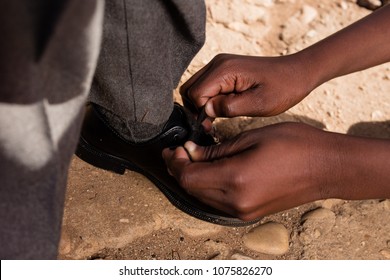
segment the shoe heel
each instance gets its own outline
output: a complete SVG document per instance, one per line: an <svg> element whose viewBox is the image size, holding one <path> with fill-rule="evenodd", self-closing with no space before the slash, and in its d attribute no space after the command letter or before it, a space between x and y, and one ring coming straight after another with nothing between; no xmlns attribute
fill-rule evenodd
<svg viewBox="0 0 390 280"><path fill-rule="evenodd" d="M96 167L122 175L125 173L126 168L119 160L101 152L96 150L90 145L82 138L80 138L75 154L81 159L86 162Z"/></svg>

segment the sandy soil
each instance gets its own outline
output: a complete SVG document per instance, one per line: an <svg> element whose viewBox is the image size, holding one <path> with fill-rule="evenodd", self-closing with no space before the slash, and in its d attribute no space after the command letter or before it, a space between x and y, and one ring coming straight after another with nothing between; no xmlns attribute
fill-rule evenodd
<svg viewBox="0 0 390 280"><path fill-rule="evenodd" d="M266 217L258 224L242 228L228 228L210 224L192 218L173 207L151 182L139 174L129 171L122 176L99 170L74 157L70 170L60 253L60 259L282 259L390 259L390 200L348 201L333 199L315 202ZM292 53L321 39L371 12L358 6L354 0L334 0L326 1L304 0L236 0L229 1L207 0L208 16L206 45L190 65L182 80L186 80L219 52L268 56ZM375 137L390 138L390 65L387 64L333 80L319 87L301 103L282 115L271 118L239 118L228 120L218 120L217 127L222 137L230 137L242 131L278 122L289 121L304 122L329 131ZM243 242L253 228L270 221L283 225L288 235L287 247L282 254L258 252ZM318 208L324 210L319 219L308 222L302 216L309 211ZM284 246L276 242L273 246ZM175 98L180 100L176 91Z"/></svg>

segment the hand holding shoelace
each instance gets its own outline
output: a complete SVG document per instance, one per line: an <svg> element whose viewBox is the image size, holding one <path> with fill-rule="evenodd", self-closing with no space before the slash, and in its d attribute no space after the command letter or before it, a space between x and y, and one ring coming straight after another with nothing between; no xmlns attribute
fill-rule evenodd
<svg viewBox="0 0 390 280"><path fill-rule="evenodd" d="M251 220L269 214L288 209L314 200L331 198L354 199L361 199L390 197L390 189L387 184L390 180L390 141L362 138L327 132L300 123L283 123L245 132L219 145L201 147L189 142L175 150L167 149L163 151L163 156L170 172L185 190L203 202L243 220Z"/></svg>

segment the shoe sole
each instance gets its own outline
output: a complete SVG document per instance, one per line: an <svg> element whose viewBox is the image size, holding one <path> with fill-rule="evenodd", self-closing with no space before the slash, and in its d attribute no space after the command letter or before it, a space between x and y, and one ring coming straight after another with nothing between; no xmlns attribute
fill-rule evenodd
<svg viewBox="0 0 390 280"><path fill-rule="evenodd" d="M174 206L186 213L201 220L215 224L234 227L238 227L251 225L259 221L259 219L251 221L244 221L231 217L225 217L209 213L199 209L197 209L187 203L185 200L177 198L174 193L167 188L155 177L131 162L123 159L103 152L91 145L81 136L75 153L75 154L84 161L96 167L119 174L123 175L127 169L141 174L153 182Z"/></svg>

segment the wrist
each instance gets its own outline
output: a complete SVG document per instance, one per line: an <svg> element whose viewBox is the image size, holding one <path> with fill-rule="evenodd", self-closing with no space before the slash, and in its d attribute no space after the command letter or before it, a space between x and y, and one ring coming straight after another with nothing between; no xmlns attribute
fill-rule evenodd
<svg viewBox="0 0 390 280"><path fill-rule="evenodd" d="M324 66L323 58L316 53L316 51L311 48L308 48L291 55L294 57L297 68L295 69L299 74L299 78L305 83L306 87L305 89L308 94L316 88L327 81L333 78L328 68Z"/></svg>
<svg viewBox="0 0 390 280"><path fill-rule="evenodd" d="M385 140L357 137L328 132L324 132L327 136L323 139L328 142L324 147L323 152L317 160L319 161L324 160L320 164L321 183L318 187L319 195L321 199L332 198L338 198L351 200L362 199L369 199L390 198L390 141Z"/></svg>

